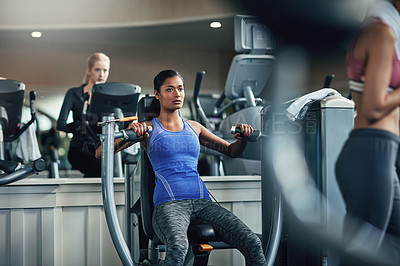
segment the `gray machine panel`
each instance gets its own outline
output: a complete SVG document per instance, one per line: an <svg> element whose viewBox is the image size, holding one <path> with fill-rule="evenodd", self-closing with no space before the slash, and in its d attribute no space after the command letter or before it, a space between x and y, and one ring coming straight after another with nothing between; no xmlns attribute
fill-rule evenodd
<svg viewBox="0 0 400 266"><path fill-rule="evenodd" d="M272 159L267 157L272 153L263 150L272 148L266 143L274 141L274 135L280 134L280 139L286 135L288 139L294 137L302 142L300 153L304 157L308 171L308 176L312 178L307 182L313 184L317 192L315 196L299 194L297 202L303 201L307 198L317 202L311 203L308 208L300 211L312 211L312 218L300 219L306 226L317 227L313 229L322 230L328 234L340 235L342 231L342 224L345 213L345 205L336 181L335 172L335 164L340 152L354 125L354 103L346 98L335 95L311 102L306 106L307 112L303 120L290 121L284 114L284 110L287 106L279 109L280 113L273 114L276 110L270 107L264 108L262 112L263 130L264 137L263 142L262 174L263 180L263 198L267 198L271 191L270 186L276 172L275 166L271 165ZM320 262L327 257L322 257L322 252L328 255L329 265L339 265L339 257L330 250L326 250L326 246L319 249L313 249L315 259ZM270 213L267 204L263 208L263 219L268 220ZM284 176L286 180L293 184L290 179L296 180L296 177ZM291 173L303 174L301 169L294 169ZM302 265L301 258L291 258L298 261L298 265ZM288 159L286 168L293 168ZM298 211L295 206L291 206L294 212Z"/></svg>

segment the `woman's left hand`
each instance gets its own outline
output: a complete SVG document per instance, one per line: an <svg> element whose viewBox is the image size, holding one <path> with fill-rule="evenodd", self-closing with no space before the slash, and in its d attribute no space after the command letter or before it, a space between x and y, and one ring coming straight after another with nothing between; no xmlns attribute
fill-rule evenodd
<svg viewBox="0 0 400 266"><path fill-rule="evenodd" d="M246 124L237 124L236 127L241 129L241 133L237 133L233 136L237 139L242 139L243 135L245 137L251 136L249 135L253 132L253 128L250 125Z"/></svg>

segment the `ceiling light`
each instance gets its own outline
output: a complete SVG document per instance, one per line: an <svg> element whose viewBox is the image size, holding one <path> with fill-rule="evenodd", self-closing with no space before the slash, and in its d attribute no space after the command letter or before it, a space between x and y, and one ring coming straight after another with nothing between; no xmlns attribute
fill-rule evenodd
<svg viewBox="0 0 400 266"><path fill-rule="evenodd" d="M211 28L218 28L222 27L222 24L219 22L211 22L210 25Z"/></svg>
<svg viewBox="0 0 400 266"><path fill-rule="evenodd" d="M31 34L32 37L34 38L38 38L42 37L42 32L38 31L33 31Z"/></svg>

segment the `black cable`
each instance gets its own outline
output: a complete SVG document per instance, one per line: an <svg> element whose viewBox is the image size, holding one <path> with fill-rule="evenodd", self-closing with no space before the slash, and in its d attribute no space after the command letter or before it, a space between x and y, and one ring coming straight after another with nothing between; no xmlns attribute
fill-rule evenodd
<svg viewBox="0 0 400 266"><path fill-rule="evenodd" d="M207 188L207 191L209 194L218 205L222 207L221 205L216 199L210 192Z"/></svg>

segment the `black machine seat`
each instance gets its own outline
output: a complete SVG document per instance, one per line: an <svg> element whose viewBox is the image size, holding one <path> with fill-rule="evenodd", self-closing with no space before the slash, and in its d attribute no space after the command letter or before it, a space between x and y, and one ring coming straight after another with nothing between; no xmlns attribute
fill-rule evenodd
<svg viewBox="0 0 400 266"><path fill-rule="evenodd" d="M188 233L188 237L196 240L197 241L201 242L206 241L204 242L214 241L217 239L216 238L214 230L212 226L203 224L192 224L189 226Z"/></svg>
<svg viewBox="0 0 400 266"><path fill-rule="evenodd" d="M141 157L140 193L141 211L143 230L146 236L151 240L153 245L160 245L162 244L154 232L152 225L152 216L154 208L153 201L153 195L155 184L155 175L149 159L142 144L141 149ZM218 240L212 226L204 224L190 224L188 231L188 238L195 256L194 260L195 264L193 265L207 265L209 250L202 251L200 247L201 244L209 244L213 248L231 248L230 246ZM138 118L139 122L149 120L156 116L155 112L151 109L150 105L154 97L150 96L146 96L139 101L138 112Z"/></svg>

